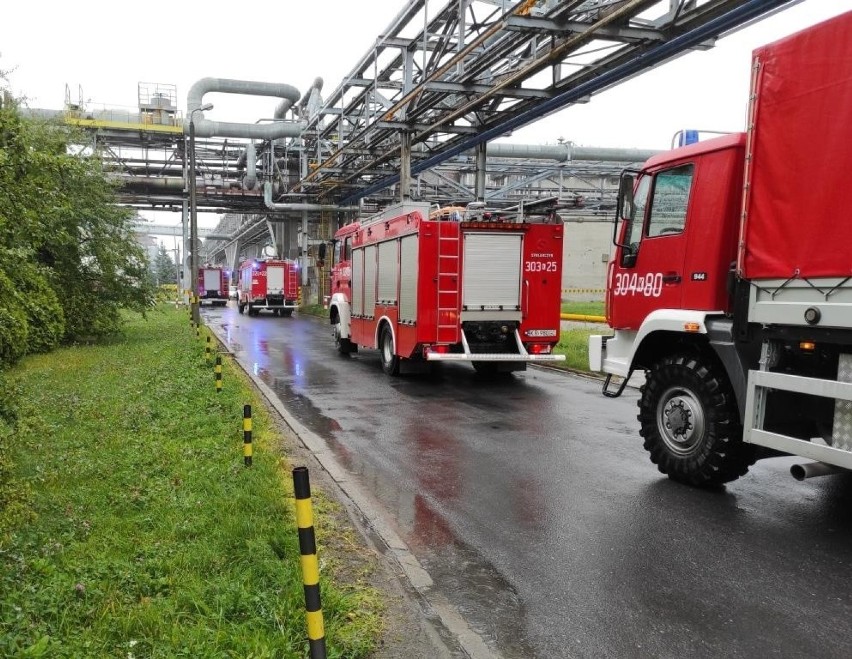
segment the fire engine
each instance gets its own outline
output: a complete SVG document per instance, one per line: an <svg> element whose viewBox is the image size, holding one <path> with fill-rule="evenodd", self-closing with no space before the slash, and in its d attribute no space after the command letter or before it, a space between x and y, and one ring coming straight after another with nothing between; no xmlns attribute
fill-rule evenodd
<svg viewBox="0 0 852 659"><path fill-rule="evenodd" d="M291 316L298 303L299 290L298 267L295 261L265 258L248 260L241 263L239 271L238 290L238 310L241 315L247 309L249 316L256 316L262 310L268 310L279 316Z"/></svg>
<svg viewBox="0 0 852 659"><path fill-rule="evenodd" d="M524 370L528 362L555 362L565 358L552 352L559 339L563 228L555 200L543 200L511 214L488 211L481 205L431 211L428 204L402 203L362 221L345 226L336 233L329 309L336 349L345 355L362 347L379 349L383 371L397 376L402 362L466 361L482 374Z"/></svg>
<svg viewBox="0 0 852 659"><path fill-rule="evenodd" d="M215 306L226 306L228 299L228 287L224 269L220 267L210 266L199 267L198 273L197 286L199 299L199 303L202 305L206 303Z"/></svg>
<svg viewBox="0 0 852 659"><path fill-rule="evenodd" d="M650 159L639 171L623 173L614 232L615 250L607 281L607 316L614 335L589 337L590 368L607 373L603 394L617 397L634 371L646 373L638 404L640 433L652 461L670 478L696 485L725 483L744 475L756 459L787 454L815 460L791 467L797 479L852 468L852 221L845 215L847 178L852 166L852 79L852 12L753 51L747 131L688 145ZM624 378L618 389L610 389L612 375Z"/></svg>

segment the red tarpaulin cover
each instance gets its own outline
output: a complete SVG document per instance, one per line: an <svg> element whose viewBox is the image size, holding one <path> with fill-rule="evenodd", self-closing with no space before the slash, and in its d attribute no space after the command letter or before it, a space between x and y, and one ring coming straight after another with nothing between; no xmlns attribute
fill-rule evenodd
<svg viewBox="0 0 852 659"><path fill-rule="evenodd" d="M754 130L750 136L752 160L747 164L746 213L743 230L743 247L739 262L740 273L747 278L768 278L849 276L852 272L852 202L852 161L852 11L754 51L754 62L760 66L755 85L756 103L752 111Z"/></svg>

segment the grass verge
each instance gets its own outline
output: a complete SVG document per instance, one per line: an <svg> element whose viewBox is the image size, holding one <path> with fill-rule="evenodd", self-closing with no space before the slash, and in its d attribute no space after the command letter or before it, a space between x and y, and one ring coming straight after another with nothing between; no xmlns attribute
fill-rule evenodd
<svg viewBox="0 0 852 659"><path fill-rule="evenodd" d="M561 312L564 313L603 316L605 313L604 302L600 301L593 301L591 302L563 302L561 306Z"/></svg>
<svg viewBox="0 0 852 659"><path fill-rule="evenodd" d="M552 362L553 367L589 372L588 339L589 335L606 333L607 327L602 325L600 329L579 329L563 330L560 335L560 340L553 350L554 354L564 354L567 359L563 362Z"/></svg>
<svg viewBox="0 0 852 659"><path fill-rule="evenodd" d="M161 306L147 318L130 317L124 338L105 345L71 348L28 358L9 374L21 395L17 419L0 423L2 510L0 516L0 656L51 657L305 657L306 653L304 606L289 465L280 457L275 427L241 373L225 358L222 393L215 393L213 367L205 364L204 341L195 338L184 312ZM364 658L375 648L381 633L381 604L376 592L360 583L370 561L352 555L358 543L334 522L336 504L315 491L314 503L322 577L321 584L329 657ZM254 405L254 467L242 465L242 405ZM346 573L342 584L334 579L337 572Z"/></svg>

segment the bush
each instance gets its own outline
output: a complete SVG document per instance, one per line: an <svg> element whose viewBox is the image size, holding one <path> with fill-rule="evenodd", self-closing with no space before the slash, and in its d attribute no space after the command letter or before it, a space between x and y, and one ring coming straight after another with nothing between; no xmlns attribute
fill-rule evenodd
<svg viewBox="0 0 852 659"><path fill-rule="evenodd" d="M56 292L49 284L46 269L35 264L25 262L15 264L14 268L7 273L17 289L21 309L25 314L28 325L27 353L35 353L48 352L57 347L65 331L65 320L63 311Z"/></svg>
<svg viewBox="0 0 852 659"><path fill-rule="evenodd" d="M0 271L0 369L14 363L27 352L27 343L29 326L26 314L22 309L19 297L14 284L1 268Z"/></svg>

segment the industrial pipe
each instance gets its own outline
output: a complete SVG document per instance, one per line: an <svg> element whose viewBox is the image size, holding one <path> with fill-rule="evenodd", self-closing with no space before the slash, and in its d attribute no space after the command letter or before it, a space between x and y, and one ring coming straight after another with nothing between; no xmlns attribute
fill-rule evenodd
<svg viewBox="0 0 852 659"><path fill-rule="evenodd" d="M199 80L191 86L187 99L187 116L191 116L192 112L202 106L204 94L212 92L279 97L289 100L291 104L297 102L301 95L295 87L285 84L206 77ZM299 135L304 127L304 123L291 123L277 122L269 124L247 124L210 121L203 118L203 113L199 113L199 118L194 120L196 137L228 137L269 140L285 137L294 137ZM188 132L189 122L187 119L184 123L184 131Z"/></svg>
<svg viewBox="0 0 852 659"><path fill-rule="evenodd" d="M318 110L321 105L320 93L324 82L322 77L316 77L302 98L299 104L300 115L310 117Z"/></svg>
<svg viewBox="0 0 852 659"><path fill-rule="evenodd" d="M791 474L796 480L801 481L810 478L840 473L846 471L844 468L822 462L812 462L808 463L804 463L791 466L790 470Z"/></svg>
<svg viewBox="0 0 852 659"><path fill-rule="evenodd" d="M498 143L488 143L486 149L487 156L492 157L533 159L544 160L555 160L559 162L580 161L635 162L643 162L662 151L624 148L582 147L567 143L552 145L529 145Z"/></svg>
<svg viewBox="0 0 852 659"><path fill-rule="evenodd" d="M266 207L273 210L294 211L337 211L352 212L360 210L358 206L341 206L333 204L292 203L274 203L272 200L272 187L270 182L264 182L264 200Z"/></svg>
<svg viewBox="0 0 852 659"><path fill-rule="evenodd" d="M257 156L256 155L256 148L253 141L248 141L245 152L246 160L246 173L243 186L246 190L253 190L255 187L257 182L256 167Z"/></svg>

